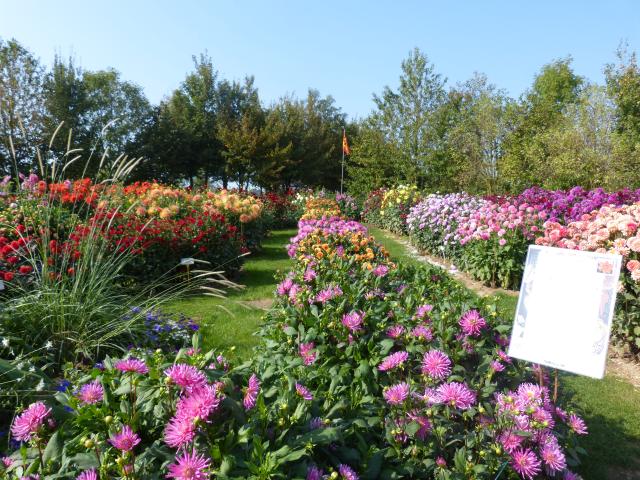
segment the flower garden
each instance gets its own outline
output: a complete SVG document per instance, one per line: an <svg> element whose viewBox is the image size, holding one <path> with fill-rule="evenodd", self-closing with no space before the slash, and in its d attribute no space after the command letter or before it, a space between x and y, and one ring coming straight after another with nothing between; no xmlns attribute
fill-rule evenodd
<svg viewBox="0 0 640 480"><path fill-rule="evenodd" d="M505 352L512 319L503 316L492 299L480 298L436 267L397 264L357 219L360 212L351 196L308 192L256 195L240 192L193 191L151 183L104 185L86 181L46 183L31 175L11 189L7 183L2 210L4 229L1 261L5 290L1 376L12 394L2 397L7 438L0 478L177 478L301 478L305 479L448 478L574 478L586 451L579 445L589 428L545 369L509 358ZM532 189L515 198L479 198L464 194L422 195L413 187L371 193L362 210L363 219L399 233L406 233L423 250L449 258L481 280L508 287L517 285L520 265L530 242L585 249L615 249L629 258L623 286L631 298L635 283L635 207L627 204L637 193L547 192ZM208 293L222 292L239 269L246 252L258 250L269 230L290 226L294 215L299 218L297 232L285 249L291 261L272 288L275 299L258 331L258 342L250 357L237 362L225 352L204 348L199 322L167 309L162 300L204 289ZM94 302L87 311L33 298L78 289L78 276L91 283L96 268L113 275L107 313ZM67 327L58 317L88 314L82 326L93 333L71 343ZM623 295L617 338L633 348L623 318L632 318L632 300ZM25 306L30 300L52 310L48 314ZM183 258L194 258L193 272L180 263ZM34 314L44 316L42 322L27 321ZM178 291L190 274L187 291ZM67 299L84 300L80 293Z"/></svg>
<svg viewBox="0 0 640 480"><path fill-rule="evenodd" d="M400 186L389 190L372 192L366 200L363 215L368 222L395 233L408 235L411 243L423 252L446 259L473 278L493 287L508 289L519 289L528 246L533 244L588 251L617 253L624 257L616 316L613 329L616 342L633 355L640 353L640 326L637 315L640 248L638 204L640 191L623 190L611 193L598 189L588 191L578 187L567 190L550 191L535 187L526 190L515 196L489 197L474 196L464 193L419 195L414 187Z"/></svg>

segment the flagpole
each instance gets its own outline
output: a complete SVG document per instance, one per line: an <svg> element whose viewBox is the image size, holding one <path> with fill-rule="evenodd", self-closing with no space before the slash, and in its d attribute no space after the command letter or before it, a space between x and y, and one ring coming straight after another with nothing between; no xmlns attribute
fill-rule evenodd
<svg viewBox="0 0 640 480"><path fill-rule="evenodd" d="M344 144L342 147L342 152L341 173L341 179L340 190L340 194L343 194L343 190L344 170L344 157L345 159ZM343 143L344 141L345 136L346 134L345 129L343 126Z"/></svg>

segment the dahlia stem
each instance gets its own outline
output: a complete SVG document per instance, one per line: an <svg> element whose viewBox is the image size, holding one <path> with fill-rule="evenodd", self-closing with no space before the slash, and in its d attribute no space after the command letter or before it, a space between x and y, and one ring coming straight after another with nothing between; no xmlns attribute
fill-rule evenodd
<svg viewBox="0 0 640 480"><path fill-rule="evenodd" d="M42 450L41 443L40 439L37 439L36 443L38 448L40 465L40 470L43 476L44 476L44 469L43 454Z"/></svg>

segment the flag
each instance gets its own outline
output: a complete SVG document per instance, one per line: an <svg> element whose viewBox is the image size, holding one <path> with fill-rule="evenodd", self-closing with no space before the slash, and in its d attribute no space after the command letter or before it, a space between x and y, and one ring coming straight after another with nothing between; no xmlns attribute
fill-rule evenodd
<svg viewBox="0 0 640 480"><path fill-rule="evenodd" d="M350 150L345 132L343 128L343 135L342 146L342 150L345 155L350 155Z"/></svg>

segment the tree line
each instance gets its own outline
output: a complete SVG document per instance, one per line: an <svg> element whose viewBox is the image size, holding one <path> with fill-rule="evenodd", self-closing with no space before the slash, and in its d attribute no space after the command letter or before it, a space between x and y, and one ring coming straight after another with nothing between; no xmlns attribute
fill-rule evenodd
<svg viewBox="0 0 640 480"><path fill-rule="evenodd" d="M547 188L602 187L612 190L625 187L640 187L640 71L635 54L621 47L614 62L604 67L605 83L600 86L573 72L571 57L554 60L540 69L529 88L518 98L513 98L478 72L468 81L451 86L423 52L415 48L402 63L399 87L387 87L373 97L375 108L368 117L350 122L331 96L324 96L312 88L303 99L288 94L266 106L260 97L252 75L238 81L221 78L208 54L193 57L193 67L177 89L157 104L152 104L139 86L124 79L116 69L90 71L58 55L48 69L16 40L0 41L0 174L26 173L39 167L36 149L47 150L53 133L57 131L48 162L61 160L70 145L92 162L73 162L65 173L71 178L91 174L101 162L113 162L122 154L145 159L133 174L138 178L201 185L216 182L224 186L258 186L274 190L298 185L339 189L342 127L346 127L351 147L346 173L349 192L356 194L399 183L414 183L426 190L496 194L514 192L535 184Z"/></svg>
<svg viewBox="0 0 640 480"><path fill-rule="evenodd" d="M533 185L554 189L580 185L586 188L603 187L611 190L626 187L640 188L640 72L635 53L619 48L616 62L604 67L606 83L602 85L590 82L573 71L571 57L556 60L542 67L528 90L515 100L489 81L485 75L476 73L470 80L450 87L425 54L416 48L403 62L398 89L385 88L380 95L374 95L375 110L359 124L359 131L348 166L350 192L364 193L375 188L401 183L414 183L429 191L465 191L491 194L516 192Z"/></svg>
<svg viewBox="0 0 640 480"><path fill-rule="evenodd" d="M205 54L193 58L193 67L177 89L157 104L152 104L139 86L126 80L114 69L86 71L71 58L56 57L48 69L26 48L17 41L0 39L0 172L10 175L38 170L38 162L64 162L69 146L74 149L73 158L80 152L82 160L69 163L65 175L71 178L93 174L101 162L114 162L121 155L144 158L133 174L138 179L155 179L166 182L187 182L192 185L218 183L224 186L279 188L301 185L337 189L340 181L341 137L347 118L331 96L324 96L312 88L303 99L287 94L268 106L262 103L252 75L240 81L223 79L215 69L211 58ZM49 157L38 160L37 149L49 152ZM356 127L347 124L349 131Z"/></svg>

